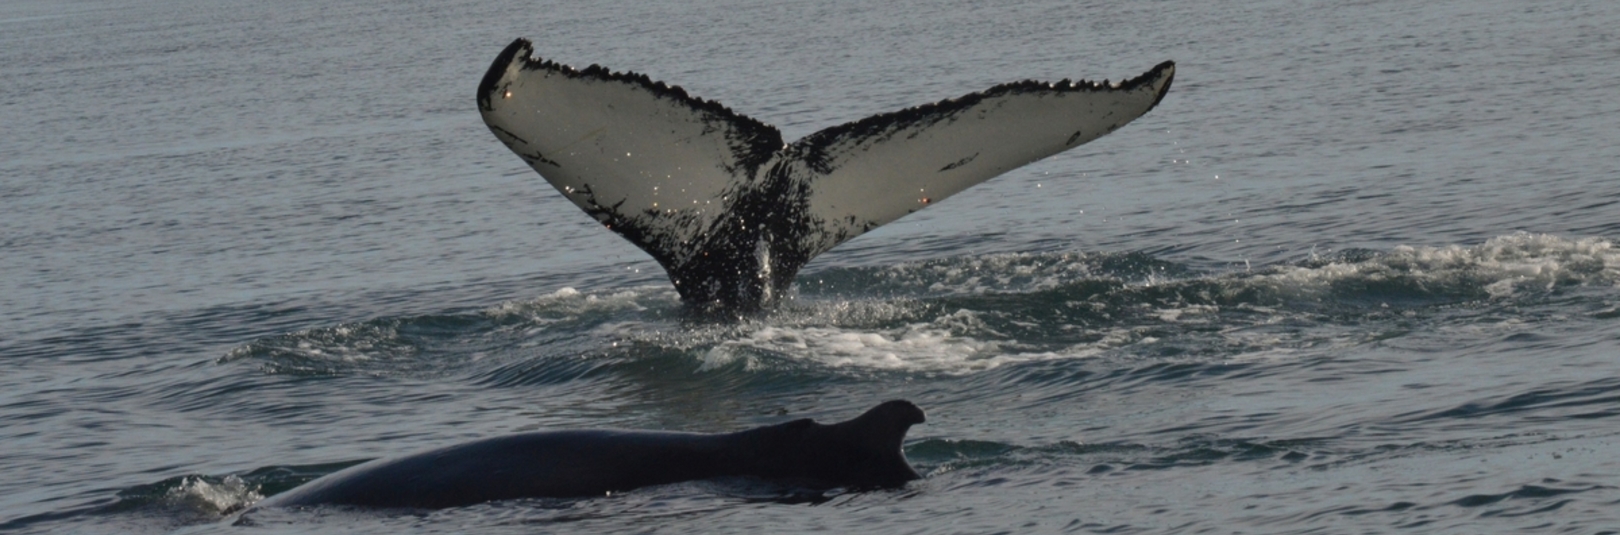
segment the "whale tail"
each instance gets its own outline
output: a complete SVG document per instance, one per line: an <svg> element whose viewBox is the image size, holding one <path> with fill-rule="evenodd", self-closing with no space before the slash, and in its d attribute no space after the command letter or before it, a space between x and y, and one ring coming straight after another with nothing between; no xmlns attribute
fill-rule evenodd
<svg viewBox="0 0 1620 535"><path fill-rule="evenodd" d="M828 128L787 145L776 128L637 73L616 73L595 65L582 70L532 57L532 43L518 38L498 55L479 85L477 99L481 114L492 133L584 212L647 252L664 267L685 302L707 307L754 309L778 299L805 262L836 245L1005 172L1105 135L1151 110L1167 94L1175 66L1167 61L1138 77L1118 83L1024 81Z"/></svg>

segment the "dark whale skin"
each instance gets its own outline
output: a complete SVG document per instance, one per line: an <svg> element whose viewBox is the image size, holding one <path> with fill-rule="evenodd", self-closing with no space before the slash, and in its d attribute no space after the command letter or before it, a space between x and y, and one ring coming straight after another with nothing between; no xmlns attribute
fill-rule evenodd
<svg viewBox="0 0 1620 535"><path fill-rule="evenodd" d="M721 477L748 476L825 488L844 486L862 488L895 487L920 477L905 458L900 446L910 425L926 421L923 411L908 401L887 401L851 420L827 426L806 418L732 433L713 434L620 430L575 430L535 432L484 439L390 459L372 461L328 475L256 504L254 508L338 505L382 508L438 509L520 498L562 498L595 496L647 486Z"/></svg>

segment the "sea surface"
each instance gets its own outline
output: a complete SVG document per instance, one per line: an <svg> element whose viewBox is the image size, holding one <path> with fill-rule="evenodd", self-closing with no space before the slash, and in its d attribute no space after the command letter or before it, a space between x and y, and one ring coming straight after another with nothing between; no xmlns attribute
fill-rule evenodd
<svg viewBox="0 0 1620 535"><path fill-rule="evenodd" d="M0 4L0 533L1620 533L1620 101L1620 2L1582 0L1150 1L448 1L10 0ZM764 316L719 323L686 315L662 270L646 255L580 212L488 133L475 109L474 88L494 56L515 37L530 37L543 58L642 72L781 128L787 137L1024 78L1122 80L1167 59L1178 62L1175 86L1156 110L1109 136L1002 176L831 250L800 272L794 298ZM740 482L695 481L582 500L521 500L438 511L240 510L263 498L356 462L517 431L607 427L719 432L807 417L837 422L894 397L929 411L904 448L925 478L900 489L785 496Z"/></svg>

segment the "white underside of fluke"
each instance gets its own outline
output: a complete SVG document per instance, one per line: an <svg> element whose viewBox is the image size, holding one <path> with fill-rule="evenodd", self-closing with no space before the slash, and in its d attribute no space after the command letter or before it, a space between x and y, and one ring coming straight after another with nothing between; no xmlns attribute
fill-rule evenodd
<svg viewBox="0 0 1620 535"><path fill-rule="evenodd" d="M667 270L686 301L757 307L790 282L800 266L811 258L847 240L1005 172L1105 135L1151 110L1169 89L1175 66L1167 61L1139 77L1116 84L1017 82L960 97L834 126L785 145L777 129L639 74L614 73L595 65L583 70L529 57L533 46L519 38L499 56L480 85L478 99L484 120L498 138L575 204L655 257Z"/></svg>

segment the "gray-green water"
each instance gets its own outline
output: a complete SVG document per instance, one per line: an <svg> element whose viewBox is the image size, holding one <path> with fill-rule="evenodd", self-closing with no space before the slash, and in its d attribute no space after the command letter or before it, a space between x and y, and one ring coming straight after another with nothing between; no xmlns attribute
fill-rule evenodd
<svg viewBox="0 0 1620 535"><path fill-rule="evenodd" d="M0 8L0 532L40 532L998 532L1526 532L1596 533L1620 530L1620 250L1620 151L1614 144L1620 119L1620 5L1598 2L1174 2L872 3L76 2L15 2ZM730 326L688 321L653 261L576 210L486 132L472 103L478 76L504 44L524 35L549 59L641 71L801 136L824 127L1017 79L1123 78L1169 58L1179 64L1175 87L1157 110L1113 135L991 181L835 249L802 271L795 300L766 317ZM618 427L719 431L806 417L837 421L898 396L930 411L905 448L926 478L900 490L838 494L808 504L725 483L692 482L588 500L504 502L426 514L264 511L239 527L224 513L349 463L492 435L547 428Z"/></svg>

